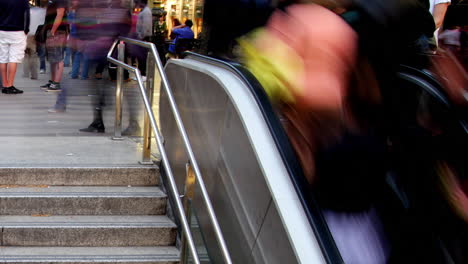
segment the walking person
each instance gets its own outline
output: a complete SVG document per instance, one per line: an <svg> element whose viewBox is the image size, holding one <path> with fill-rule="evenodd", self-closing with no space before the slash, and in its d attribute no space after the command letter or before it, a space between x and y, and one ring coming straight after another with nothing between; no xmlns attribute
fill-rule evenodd
<svg viewBox="0 0 468 264"><path fill-rule="evenodd" d="M76 11L76 17L77 21L104 21L103 23L87 24L81 23L77 23L77 35L84 44L83 54L89 60L97 63L105 61L110 48L116 39L120 36L127 36L131 28L131 15L128 9L121 0L102 1L92 0L81 0ZM103 118L103 110L106 95L112 87L103 84L95 85L96 90L93 102L93 120L91 124L85 128L80 129L81 132L92 132L105 133L105 128Z"/></svg>
<svg viewBox="0 0 468 264"><path fill-rule="evenodd" d="M78 38L76 26L76 10L78 6L79 2L78 0L72 0L70 10L68 16L70 26L70 30L69 45L71 47L73 55L71 77L73 79L78 79L81 71L81 79L86 80L88 77L88 60L84 57L83 50L84 46L81 40Z"/></svg>
<svg viewBox="0 0 468 264"><path fill-rule="evenodd" d="M138 40L149 41L153 33L153 24L152 15L151 11L147 5L148 0L139 0L135 2L143 10L139 13L136 28L136 33ZM146 48L136 47L134 48L138 51L136 56L138 61L138 67L144 80L146 80L146 63L147 57Z"/></svg>
<svg viewBox="0 0 468 264"><path fill-rule="evenodd" d="M27 36L27 44L25 53L25 57L23 65L23 77L27 78L36 79L38 78L38 70L39 72L38 65L39 61L38 50L37 48L40 44L36 42L35 38L35 34L40 24L42 24L44 20L45 16L45 9L38 7L32 7L30 10L30 23L29 32Z"/></svg>
<svg viewBox="0 0 468 264"><path fill-rule="evenodd" d="M51 78L48 83L40 87L45 89L49 92L57 92L61 91L60 82L62 78L64 67L64 49L66 44L68 29L66 19L67 0L49 0L44 24L46 33L46 42L47 58L50 64L51 72Z"/></svg>
<svg viewBox="0 0 468 264"><path fill-rule="evenodd" d="M27 0L0 0L0 68L2 80L2 93L7 94L20 94L24 91L17 89L14 85L14 81L17 69L17 64L22 62L26 45L26 35L29 30L30 8Z"/></svg>

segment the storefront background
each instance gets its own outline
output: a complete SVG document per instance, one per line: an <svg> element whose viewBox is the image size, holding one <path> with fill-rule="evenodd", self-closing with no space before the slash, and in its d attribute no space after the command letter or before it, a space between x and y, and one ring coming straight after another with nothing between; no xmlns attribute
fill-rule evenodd
<svg viewBox="0 0 468 264"><path fill-rule="evenodd" d="M167 12L166 21L168 27L169 33L173 25L173 20L178 19L182 24L188 19L192 20L195 25L191 28L194 32L196 38L202 30L203 18L203 8L204 0L151 0L147 2L151 8L158 8L163 10Z"/></svg>

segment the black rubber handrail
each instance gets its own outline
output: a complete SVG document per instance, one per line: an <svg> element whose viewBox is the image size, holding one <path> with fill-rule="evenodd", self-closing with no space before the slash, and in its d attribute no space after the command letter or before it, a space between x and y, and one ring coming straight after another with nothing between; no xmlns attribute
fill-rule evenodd
<svg viewBox="0 0 468 264"><path fill-rule="evenodd" d="M316 235L317 240L322 250L325 261L329 264L337 264L344 263L330 232L316 200L303 173L302 168L294 151L287 135L267 95L258 80L244 67L238 63L210 57L191 52L184 52L181 58L191 58L208 62L228 69L241 78L248 88L255 99L267 125L273 137L275 143L294 186L309 222Z"/></svg>

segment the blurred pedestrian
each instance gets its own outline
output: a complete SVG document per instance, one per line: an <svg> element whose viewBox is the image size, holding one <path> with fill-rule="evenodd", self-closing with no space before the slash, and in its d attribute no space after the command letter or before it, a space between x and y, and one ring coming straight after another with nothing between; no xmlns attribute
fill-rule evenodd
<svg viewBox="0 0 468 264"><path fill-rule="evenodd" d="M139 13L136 28L136 33L137 39L144 41L150 41L153 34L153 26L152 15L151 11L147 5L148 1L146 0L136 0L135 2L138 7L142 8L141 12ZM146 48L138 47L134 47L138 63L138 68L141 74L144 81L146 80L146 70L147 52Z"/></svg>
<svg viewBox="0 0 468 264"><path fill-rule="evenodd" d="M107 54L113 43L118 36L128 36L131 29L131 14L122 1L118 0L81 0L76 11L77 31L77 36L84 47L83 52L84 56L91 61L102 62L107 63ZM98 85L96 91L97 96L93 97L93 120L88 127L80 129L81 132L92 132L105 133L105 127L102 114L105 99L106 89L105 85ZM97 23L98 20L102 23Z"/></svg>
<svg viewBox="0 0 468 264"><path fill-rule="evenodd" d="M72 64L71 79L78 79L81 72L81 79L84 80L88 78L88 70L89 62L86 58L83 53L83 46L80 39L78 37L77 32L76 10L78 6L79 2L78 0L72 0L70 10L68 13L68 19L70 27L70 34L68 44L72 51L73 57Z"/></svg>
<svg viewBox="0 0 468 264"><path fill-rule="evenodd" d="M50 92L60 92L61 88L60 81L61 83L64 67L64 49L65 49L68 32L68 26L66 20L67 4L67 0L50 0L47 7L45 20L44 23L46 38L46 42L47 58L50 64L51 72L51 78L48 83L40 87Z"/></svg>
<svg viewBox="0 0 468 264"><path fill-rule="evenodd" d="M36 42L35 38L36 32L39 26L44 22L46 10L40 7L32 7L30 10L30 23L29 32L27 36L27 44L25 53L25 57L23 65L23 77L27 78L36 79L38 78L39 66L39 60L38 51L37 47L41 44Z"/></svg>
<svg viewBox="0 0 468 264"><path fill-rule="evenodd" d="M18 89L14 86L14 81L17 69L17 64L22 62L24 57L27 40L26 35L29 31L30 10L28 0L0 0L0 67L2 82L2 93L7 94L19 94L24 92Z"/></svg>
<svg viewBox="0 0 468 264"><path fill-rule="evenodd" d="M383 106L388 89L394 89L394 79L403 47L420 37L422 28L417 20L410 24L401 23L413 10L400 5L403 1L394 0L371 1L361 0L351 1L317 0L320 5L314 4L295 3L273 13L265 27L240 40L245 56L246 65L262 85L270 98L280 110L283 124L313 193L322 209L330 231L344 263L377 264L386 264L390 256L390 239L384 231L383 221L377 206L385 187L386 163L385 113ZM405 18L400 18L400 14L405 14ZM412 1L406 0L404 5Z"/></svg>

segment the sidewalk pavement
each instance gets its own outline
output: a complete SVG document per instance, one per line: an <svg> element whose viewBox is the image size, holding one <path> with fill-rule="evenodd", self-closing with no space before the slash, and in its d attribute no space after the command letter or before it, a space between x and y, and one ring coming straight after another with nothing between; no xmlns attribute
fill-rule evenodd
<svg viewBox="0 0 468 264"><path fill-rule="evenodd" d="M0 166L25 165L48 165L58 164L75 165L136 164L141 155L141 138L127 138L122 142L110 140L114 130L115 108L115 83L108 80L106 76L101 80L96 80L92 77L88 80L71 79L68 74L71 68L66 67L61 85L69 90L67 96L68 101L66 112L62 113L48 113L48 109L53 107L58 96L58 92L46 92L40 89L40 85L46 84L50 77L50 73L40 74L38 81L23 77L22 65L19 65L14 86L24 91L23 94L14 95L0 94ZM107 133L91 133L79 132L80 128L87 127L93 120L93 102L96 98L97 87L103 87L106 93L103 115ZM128 125L128 106L137 108L139 119L143 120L143 112L140 95L134 81L124 85L125 94L130 101L124 101L123 122L123 130ZM155 109L159 99L155 98ZM159 92L155 92L155 97L159 97Z"/></svg>

